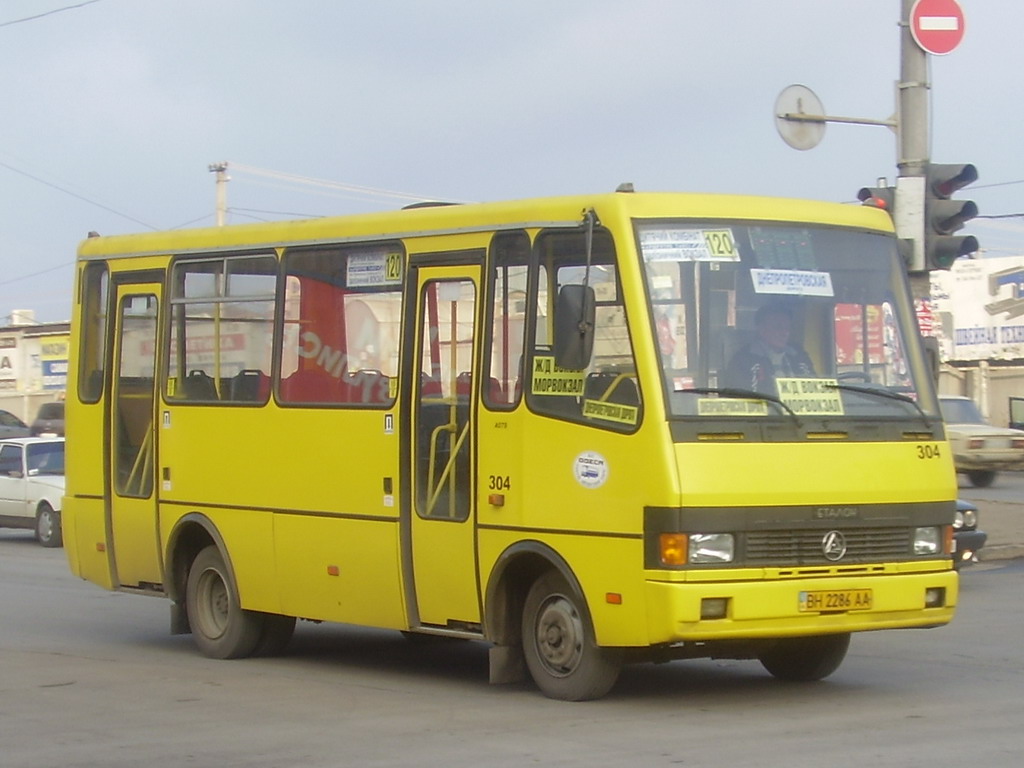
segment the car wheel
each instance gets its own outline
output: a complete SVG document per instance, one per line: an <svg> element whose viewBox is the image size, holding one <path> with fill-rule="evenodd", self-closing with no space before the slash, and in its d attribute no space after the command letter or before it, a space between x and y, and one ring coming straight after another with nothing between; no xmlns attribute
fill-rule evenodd
<svg viewBox="0 0 1024 768"><path fill-rule="evenodd" d="M850 633L841 634L790 638L784 638L774 641L759 655L759 659L767 671L777 678L788 681L805 682L820 680L831 674L839 667L846 655L850 641Z"/></svg>
<svg viewBox="0 0 1024 768"><path fill-rule="evenodd" d="M264 636L265 614L244 610L240 606L237 589L218 547L211 544L198 553L189 571L186 590L186 607L189 621L197 646L208 657L222 659L240 658L250 656Z"/></svg>
<svg viewBox="0 0 1024 768"><path fill-rule="evenodd" d="M612 688L621 671L621 662L613 652L596 645L593 634L582 608L583 601L559 573L549 572L536 581L527 596L523 612L522 633L524 656L532 677L543 693L550 698L572 701L580 701L600 698Z"/></svg>
<svg viewBox="0 0 1024 768"><path fill-rule="evenodd" d="M996 476L996 472L989 470L973 470L966 473L973 486L978 487L988 487L992 485Z"/></svg>
<svg viewBox="0 0 1024 768"><path fill-rule="evenodd" d="M37 540L43 547L52 548L62 547L62 533L60 512L55 510L47 503L43 502L39 506L36 516L35 536Z"/></svg>

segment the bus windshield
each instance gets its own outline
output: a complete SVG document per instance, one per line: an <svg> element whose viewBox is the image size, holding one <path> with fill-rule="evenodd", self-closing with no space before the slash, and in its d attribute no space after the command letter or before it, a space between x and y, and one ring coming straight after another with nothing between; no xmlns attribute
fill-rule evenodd
<svg viewBox="0 0 1024 768"><path fill-rule="evenodd" d="M932 387L917 341L918 333L893 239L882 234L822 226L680 221L638 222L637 236L670 416L709 418L918 418L936 411Z"/></svg>

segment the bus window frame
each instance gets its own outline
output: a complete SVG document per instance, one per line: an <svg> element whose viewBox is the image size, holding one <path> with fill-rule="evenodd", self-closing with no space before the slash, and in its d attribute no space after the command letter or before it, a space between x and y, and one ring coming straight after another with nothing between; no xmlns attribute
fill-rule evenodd
<svg viewBox="0 0 1024 768"><path fill-rule="evenodd" d="M524 399L526 379L527 338L530 324L530 282L532 278L533 242L526 230L502 230L495 233L488 248L484 315L487 326L480 329L486 332L483 341L482 360L487 364L481 368L482 402L489 411L504 412L515 410ZM498 319L497 310L497 289L499 269L508 269L520 266L526 267L526 292L524 299L523 328L517 340L521 348L519 359L509 371L508 381L501 387L506 394L505 402L495 402L491 397L490 387L484 385L492 379L502 382L501 376L495 376L494 365L495 334L494 326ZM502 241L525 240L525 260L523 264L499 264L497 250ZM509 316L507 300L510 296L507 270L502 278L503 298L506 302L504 317L507 325ZM513 398L508 400L508 386L512 386ZM504 348L513 339L509 336L503 344ZM502 353L508 358L507 348ZM517 247L517 243L509 247Z"/></svg>
<svg viewBox="0 0 1024 768"><path fill-rule="evenodd" d="M313 245L291 246L283 250L279 259L279 275L273 356L273 369L272 388L276 404L282 408L293 409L391 410L395 408L401 395L402 362L398 359L394 373L387 377L395 386L390 385L387 399L376 401L323 400L298 400L286 398L281 392L287 377L282 375L286 328L290 320L285 317L289 279L298 275L288 272L291 259L311 254L332 254L347 260L350 255L386 251L396 251L401 259L401 278L388 293L397 293L399 304L396 314L400 331L404 328L406 306L409 299L410 257L406 243L400 238L393 237L383 239L317 243ZM359 368L355 374L372 369ZM403 354L403 344L398 351ZM346 372L350 370L346 362Z"/></svg>
<svg viewBox="0 0 1024 768"><path fill-rule="evenodd" d="M585 238L585 229L545 228L535 235L531 252L531 264L528 285L527 310L528 311L523 385L527 407L535 415L599 429L618 434L634 434L640 430L645 417L645 400L642 392L636 354L635 334L621 279L622 266L621 253L612 230L599 224L592 232L593 249L590 264L585 259L585 249L580 250L580 263L560 263L556 253L541 253L546 243L556 239L574 237ZM532 375L538 350L537 333L541 321L540 292L541 272L543 268L546 285L546 304L543 318L551 356L554 357L554 309L560 286L558 275L561 269L593 269L607 264L614 268L615 301L598 298L595 303L598 310L603 306L615 306L621 308L629 346L632 376L636 388L637 412L635 423L623 423L584 416L583 409L587 376L600 372L595 362L597 345L588 370L584 368L584 393L579 396L579 415L538 409L536 397L543 397L532 392ZM601 254L602 261L597 261L598 244L602 239L607 250Z"/></svg>
<svg viewBox="0 0 1024 768"><path fill-rule="evenodd" d="M268 245L248 250L233 250L222 252L208 252L172 258L166 268L166 322L158 336L165 348L160 355L160 363L163 369L160 378L160 393L164 402L175 405L199 406L260 407L266 405L271 396L269 386L265 395L257 399L236 399L219 394L214 398L192 398L171 393L169 384L172 367L172 336L181 341L186 340L187 311L178 312L177 307L192 305L216 305L249 303L255 301L272 302L270 317L270 356L268 370L263 372L269 382L273 382L276 345L279 325L278 314L281 310L279 297L282 280L282 260L278 251ZM240 274L230 269L233 263L258 259L274 259L273 277L275 282L273 294L233 295L231 289L231 277ZM222 269L215 273L217 280L214 295L186 297L184 282L188 264L221 263ZM181 388L187 375L185 363L186 343L177 343L174 368L178 373L175 389Z"/></svg>
<svg viewBox="0 0 1024 768"><path fill-rule="evenodd" d="M107 358L110 342L110 308L112 281L108 263L104 260L87 262L80 272L79 303L83 306L80 311L81 325L78 330L79 338L83 340L81 353L79 357L77 390L80 402L87 404L97 404L103 397L105 387L104 380L109 362ZM94 325L97 320L102 321Z"/></svg>

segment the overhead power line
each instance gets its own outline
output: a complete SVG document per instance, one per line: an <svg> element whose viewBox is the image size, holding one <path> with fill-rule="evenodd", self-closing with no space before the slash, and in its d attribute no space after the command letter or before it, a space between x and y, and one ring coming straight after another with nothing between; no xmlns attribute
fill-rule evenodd
<svg viewBox="0 0 1024 768"><path fill-rule="evenodd" d="M31 16L0 23L0 27L10 26L35 20L48 16L70 10L73 10L99 2L101 0L88 0L76 4L55 9Z"/></svg>
<svg viewBox="0 0 1024 768"><path fill-rule="evenodd" d="M28 274L0 281L0 286L4 286L21 281L60 270L66 269L73 266L75 262L71 261L56 266Z"/></svg>
<svg viewBox="0 0 1024 768"><path fill-rule="evenodd" d="M8 164L0 161L0 166L39 183L109 212L152 230L157 230L160 228L133 217L96 201L74 192Z"/></svg>
<svg viewBox="0 0 1024 768"><path fill-rule="evenodd" d="M289 183L325 189L345 193L356 194L366 197L388 198L415 202L437 198L433 196L415 194L303 176L296 174L265 169L232 162L228 164L232 172L241 172ZM454 202L469 202L467 201L450 201Z"/></svg>

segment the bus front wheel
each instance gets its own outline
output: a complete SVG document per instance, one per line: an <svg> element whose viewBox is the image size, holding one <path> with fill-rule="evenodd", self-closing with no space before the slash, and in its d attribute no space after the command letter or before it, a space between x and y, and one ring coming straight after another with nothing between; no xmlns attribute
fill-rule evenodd
<svg viewBox="0 0 1024 768"><path fill-rule="evenodd" d="M597 646L581 606L582 600L559 573L549 572L536 581L529 591L524 606L522 628L524 656L531 676L544 694L553 699L580 701L600 698L610 690L619 676L621 664L612 651Z"/></svg>
<svg viewBox="0 0 1024 768"><path fill-rule="evenodd" d="M850 643L850 633L840 634L779 639L773 642L759 655L759 659L767 671L777 678L788 681L805 682L820 680L833 673L840 665L844 659Z"/></svg>
<svg viewBox="0 0 1024 768"><path fill-rule="evenodd" d="M196 642L202 653L211 658L226 659L246 657L252 654L263 635L264 625L263 614L244 610L240 606L237 590L218 547L211 545L199 552L190 568L187 582L186 603L188 618Z"/></svg>

